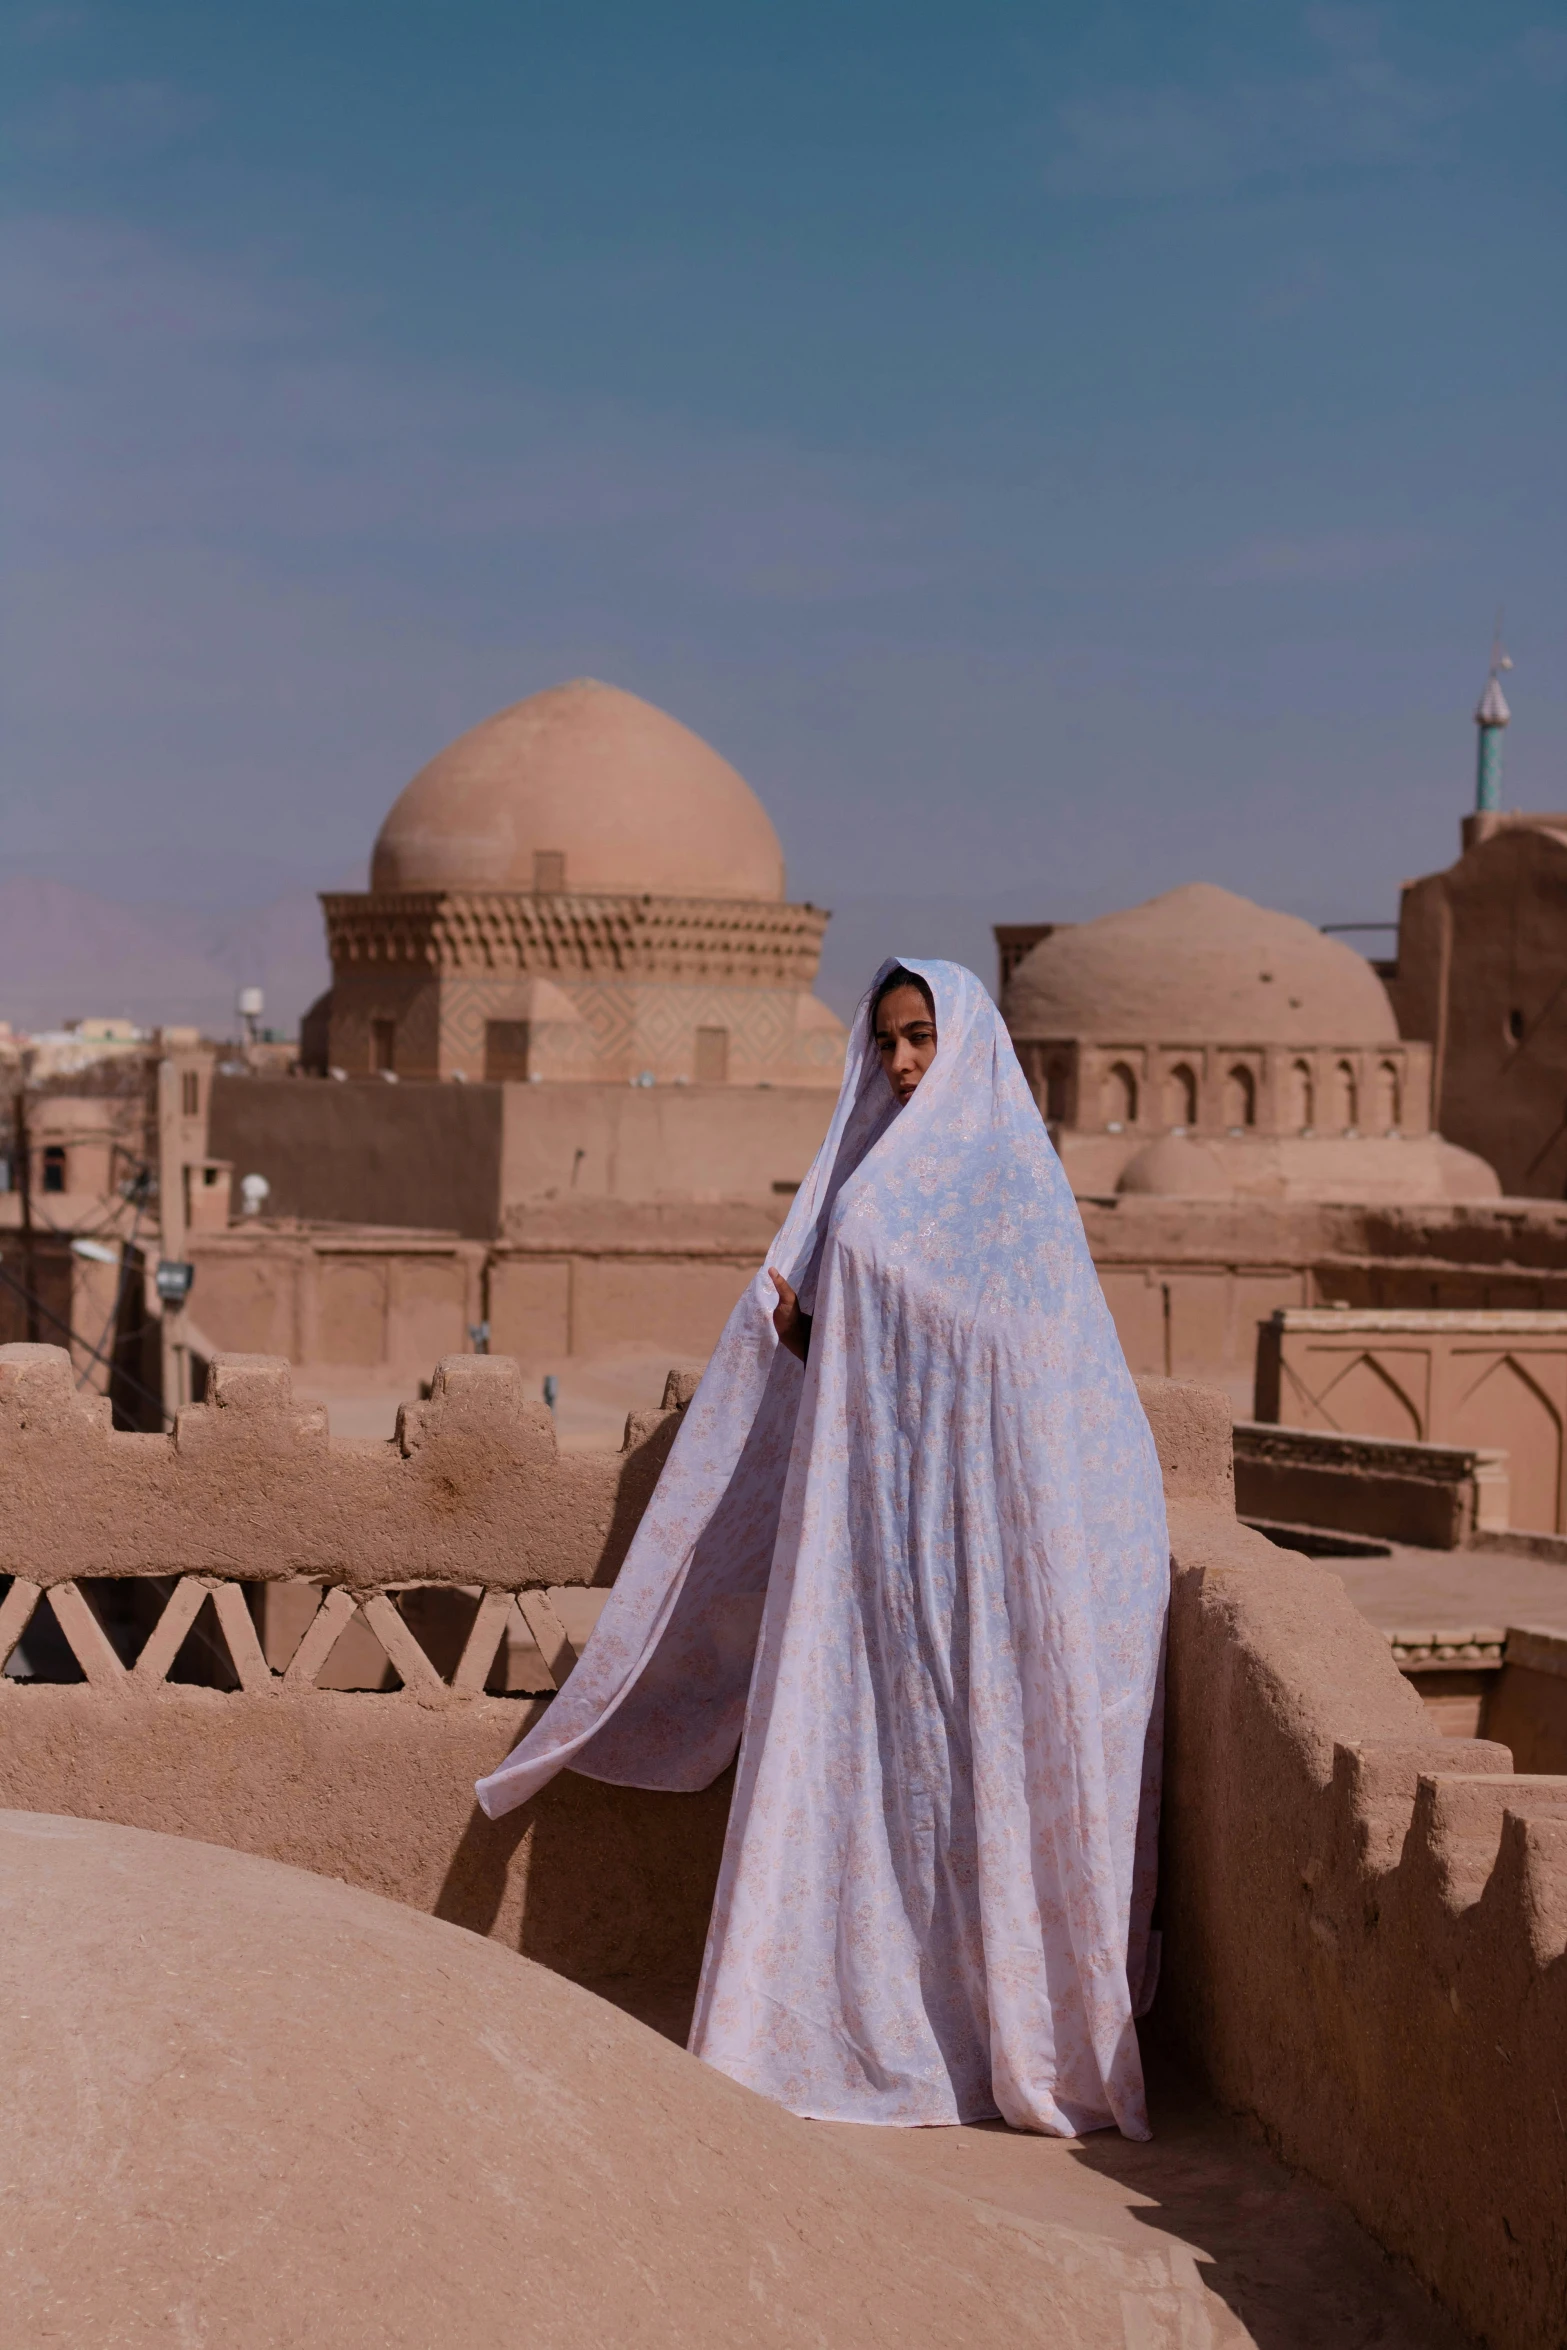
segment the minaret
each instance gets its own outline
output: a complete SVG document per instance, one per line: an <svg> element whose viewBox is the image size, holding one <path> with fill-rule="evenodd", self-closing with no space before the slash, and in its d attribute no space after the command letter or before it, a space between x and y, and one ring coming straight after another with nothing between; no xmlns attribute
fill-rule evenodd
<svg viewBox="0 0 1567 2350"><path fill-rule="evenodd" d="M1493 643L1492 658L1487 683L1474 715L1479 731L1475 806L1478 812L1491 812L1500 810L1503 754L1503 731L1509 723L1511 713L1499 681L1500 673L1511 670L1513 662L1502 650L1499 630Z"/></svg>

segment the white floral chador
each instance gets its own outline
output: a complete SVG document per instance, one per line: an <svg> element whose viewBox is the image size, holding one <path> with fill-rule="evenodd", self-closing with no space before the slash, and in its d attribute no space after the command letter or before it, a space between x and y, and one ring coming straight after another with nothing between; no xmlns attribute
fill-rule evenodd
<svg viewBox="0 0 1567 2350"><path fill-rule="evenodd" d="M951 2123L994 2114L1041 2132L1147 2131L1134 2013L1148 1979L1160 1681L1169 1563L1158 1463L1065 1179L991 998L962 966L912 961L935 995L939 1050L908 1106L898 1109L861 1013L831 1128L770 1255L815 1315L806 1366L777 1343L772 1282L759 1271L727 1323L596 1630L564 1692L478 1794L492 1818L525 1801L563 1765L613 1783L681 1791L708 1785L740 1750L737 1780L690 2045L699 2057L802 2115L892 2125Z"/></svg>

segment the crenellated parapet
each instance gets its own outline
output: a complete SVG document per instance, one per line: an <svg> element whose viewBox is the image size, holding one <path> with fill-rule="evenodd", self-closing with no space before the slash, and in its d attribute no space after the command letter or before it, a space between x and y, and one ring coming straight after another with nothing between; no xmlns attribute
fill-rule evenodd
<svg viewBox="0 0 1567 2350"><path fill-rule="evenodd" d="M1173 1581L1164 1838L1164 2005L1223 2103L1255 2115L1278 2150L1328 2185L1486 2341L1546 2350L1567 2337L1567 2234L1561 2226L1567 2036L1567 1776L1516 1772L1506 1745L1441 1735L1379 1633L1354 1609L1336 1576L1238 1526L1220 1494L1171 1500Z"/></svg>
<svg viewBox="0 0 1567 2350"><path fill-rule="evenodd" d="M404 1406L390 1442L333 1439L324 1405L295 1399L286 1360L221 1354L212 1363L208 1402L182 1409L168 1436L113 1432L105 1400L78 1391L67 1354L53 1346L0 1346L0 1468L7 1504L0 1516L0 1574L23 1575L45 1587L73 1577L127 1577L192 1572L266 1582L325 1575L359 1587L416 1581L513 1589L610 1581L672 1441L681 1389L671 1384L667 1411L631 1415L620 1454L560 1454L548 1409L525 1395L517 1364L508 1358L452 1357L436 1366L428 1401Z"/></svg>
<svg viewBox="0 0 1567 2350"><path fill-rule="evenodd" d="M324 1405L296 1400L286 1360L229 1354L213 1361L207 1403L183 1408L168 1436L115 1433L105 1400L79 1392L62 1349L0 1347L0 1470L9 1502L0 1526L0 1574L13 1578L0 1605L0 1667L29 1680L40 1598L69 1657L95 1690L179 1696L171 1671L244 1694L300 1698L327 1691L404 1691L423 1704L552 1695L572 1670L667 1453L691 1380L671 1373L663 1411L631 1415L620 1454L558 1454L550 1412L524 1395L514 1361L460 1356L437 1365L427 1400L403 1406L391 1442L333 1441Z"/></svg>
<svg viewBox="0 0 1567 2350"><path fill-rule="evenodd" d="M567 1775L511 1823L492 1829L474 1805L473 1780L495 1767L573 1668L644 1508L694 1381L671 1374L662 1411L631 1415L619 1454L558 1454L549 1413L525 1396L513 1362L459 1357L437 1365L426 1402L407 1406L389 1442L334 1439L323 1407L294 1397L288 1363L260 1356L217 1356L206 1403L184 1409L168 1436L115 1433L100 1399L79 1394L60 1350L12 1345L0 1353L0 1805L162 1829L296 1863L503 1939L580 1980L624 1973L682 1978L698 1961L727 1807L727 1782L691 1799L604 1788Z"/></svg>

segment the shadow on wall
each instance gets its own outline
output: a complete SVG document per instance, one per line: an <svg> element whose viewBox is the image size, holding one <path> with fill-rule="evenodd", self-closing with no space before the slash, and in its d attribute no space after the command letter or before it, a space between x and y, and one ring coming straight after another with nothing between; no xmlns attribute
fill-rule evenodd
<svg viewBox="0 0 1567 2350"><path fill-rule="evenodd" d="M1095 2132L1071 2146L1071 2163L1122 2188L1126 2221L1160 2239L1197 2247L1201 2282L1231 2310L1244 2333L1223 2332L1223 2342L1244 2341L1262 2350L1335 2350L1375 2342L1379 2350L1471 2350L1471 2340L1439 2310L1405 2267L1391 2262L1376 2240L1353 2223L1333 2196L1270 2155L1203 2096L1169 2033L1160 2027L1158 2007L1139 2027L1154 2137L1137 2144L1112 2131Z"/></svg>
<svg viewBox="0 0 1567 2350"><path fill-rule="evenodd" d="M695 1795L636 1790L563 1773L530 1802L494 1823L474 1804L435 1904L436 1916L486 1936L492 1933L504 1907L514 1904L519 1877L526 1887L515 1944L521 1953L576 1981L626 1976L695 1989L717 1878L734 1778L732 1766L711 1787Z"/></svg>

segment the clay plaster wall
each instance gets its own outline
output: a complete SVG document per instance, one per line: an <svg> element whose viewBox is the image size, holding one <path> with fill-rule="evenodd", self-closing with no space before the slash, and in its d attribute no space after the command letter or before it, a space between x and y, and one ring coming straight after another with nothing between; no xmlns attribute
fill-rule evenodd
<svg viewBox="0 0 1567 2350"><path fill-rule="evenodd" d="M453 1232L467 1238L497 1239L543 1208L610 1199L635 1205L677 1200L701 1206L743 1200L782 1204L807 1171L830 1120L834 1096L820 1088L758 1085L749 1087L345 1082L218 1077L213 1084L209 1152L233 1164L236 1178L259 1171L272 1186L268 1214L284 1218Z"/></svg>
<svg viewBox="0 0 1567 2350"><path fill-rule="evenodd" d="M468 1349L473 1326L488 1321L491 1351L538 1361L607 1352L630 1345L657 1345L676 1358L708 1355L771 1236L771 1214L735 1217L691 1211L679 1229L645 1238L629 1230L617 1239L595 1232L592 1219L543 1219L539 1238L492 1247L417 1233L335 1229L290 1231L258 1226L191 1238L187 1252L198 1269L193 1309L201 1336L213 1349L286 1355L294 1363L394 1368L411 1381L433 1361Z"/></svg>
<svg viewBox="0 0 1567 2350"><path fill-rule="evenodd" d="M806 1174L828 1128L836 1095L823 1089L782 1084L739 1089L720 1086L505 1086L504 1202L508 1232L532 1210L555 1201L605 1199L634 1203L680 1201L711 1205L740 1200L783 1201Z"/></svg>
<svg viewBox="0 0 1567 2350"><path fill-rule="evenodd" d="M1509 1508L1508 1456L1504 1451L1417 1443L1239 1421L1233 1428L1237 1510L1246 1519L1333 1530L1439 1548L1455 1548L1471 1540L1477 1531L1495 1532L1507 1527Z"/></svg>
<svg viewBox="0 0 1567 2350"><path fill-rule="evenodd" d="M1487 814L1466 820L1465 852L1449 869L1406 884L1401 900L1397 976L1389 988L1403 1035L1431 1041L1434 1060L1433 1095L1442 1132L1494 1165L1508 1193L1560 1200L1567 1180L1567 1127L1561 1115L1567 1076L1567 1015L1561 998L1561 934L1567 907L1567 815Z"/></svg>
<svg viewBox="0 0 1567 2350"><path fill-rule="evenodd" d="M417 1233L362 1230L289 1231L257 1225L218 1235L193 1235L187 1251L197 1269L192 1308L203 1338L221 1351L284 1355L295 1363L394 1367L421 1374L433 1361L468 1348L468 1329L484 1319L486 1252L481 1244Z"/></svg>
<svg viewBox="0 0 1567 2350"><path fill-rule="evenodd" d="M111 1432L103 1399L78 1393L62 1349L0 1346L0 1432L8 1507L0 1518L0 1573L24 1576L46 1589L82 1574L106 1578L187 1573L267 1582L318 1574L357 1588L403 1582L472 1584L509 1590L612 1580L672 1437L676 1412L631 1416L622 1453L556 1454L553 1421L543 1404L525 1397L516 1364L504 1358L454 1358L437 1365L430 1400L401 1407L398 1436L389 1442L331 1439L324 1405L295 1401L288 1363L258 1356L218 1356L210 1370L210 1402L180 1410L171 1436Z"/></svg>
<svg viewBox="0 0 1567 2350"><path fill-rule="evenodd" d="M1407 1627L1390 1635L1390 1647L1402 1673L1420 1695L1429 1714L1448 1735L1493 1739L1509 1748L1517 1771L1567 1775L1567 1635L1516 1625L1498 1633L1496 1627L1446 1628L1420 1632Z"/></svg>
<svg viewBox="0 0 1567 2350"><path fill-rule="evenodd" d="M1159 2001L1225 2104L1255 2116L1278 2151L1335 2190L1390 2249L1405 2256L1482 2339L1510 2350L1555 2350L1567 2329L1567 2232L1562 2226L1561 2080L1567 2076L1567 1777L1515 1776L1501 1744L1445 1738L1334 1575L1236 1525L1229 1484L1230 1432L1222 1397L1186 1388L1159 1400L1145 1383L1166 1468L1174 1562L1163 1850L1164 1973ZM1170 1427L1185 1422L1181 1460Z"/></svg>
<svg viewBox="0 0 1567 2350"><path fill-rule="evenodd" d="M634 1343L658 1345L673 1355L704 1357L712 1351L737 1300L756 1269L761 1249L700 1245L567 1250L543 1243L496 1252L489 1269L491 1343L496 1349L530 1358L593 1355Z"/></svg>
<svg viewBox="0 0 1567 2350"><path fill-rule="evenodd" d="M1525 1628L1510 1628L1505 1635L1500 1669L1486 1696L1483 1724L1485 1735L1510 1747L1518 1770L1567 1775L1567 1637Z"/></svg>
<svg viewBox="0 0 1567 2350"><path fill-rule="evenodd" d="M1559 1533L1564 1527L1564 1423L1567 1419L1567 1313L1378 1309L1280 1310L1259 1333L1256 1418L1308 1429L1350 1432L1408 1442L1505 1449L1508 1459L1510 1521L1523 1528Z"/></svg>
<svg viewBox="0 0 1567 2350"><path fill-rule="evenodd" d="M1133 1372L1204 1380L1225 1387L1238 1414L1254 1409L1259 1331L1279 1309L1327 1306L1462 1311L1567 1309L1567 1212L1561 1206L1510 1201L1427 1208L1126 1198L1079 1201L1084 1228Z"/></svg>
<svg viewBox="0 0 1567 2350"><path fill-rule="evenodd" d="M444 1231L482 1239L499 1230L502 1119L499 1088L219 1076L213 1079L208 1144L212 1156L232 1162L236 1183L254 1171L270 1184L269 1214L278 1217Z"/></svg>
<svg viewBox="0 0 1567 2350"><path fill-rule="evenodd" d="M469 1345L468 1329L488 1321L493 1349L536 1359L653 1343L680 1357L709 1352L818 1148L832 1105L819 1089L769 1088L326 1083L216 1079L212 1150L272 1184L267 1218L193 1236L188 1250L199 1271L191 1308L201 1331L217 1349L287 1354L293 1361L386 1366L411 1374Z"/></svg>

